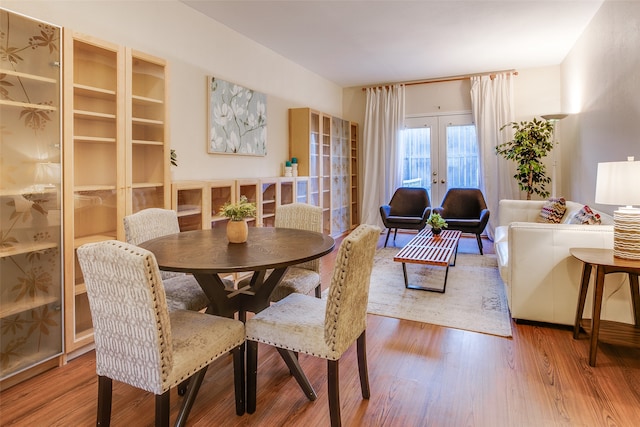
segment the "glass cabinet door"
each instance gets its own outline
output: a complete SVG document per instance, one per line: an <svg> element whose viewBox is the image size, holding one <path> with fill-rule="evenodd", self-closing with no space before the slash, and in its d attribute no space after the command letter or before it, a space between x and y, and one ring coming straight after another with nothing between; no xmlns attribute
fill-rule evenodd
<svg viewBox="0 0 640 427"><path fill-rule="evenodd" d="M0 53L0 346L0 380L4 380L37 364L62 355L62 328L61 171L61 66L61 28L0 9L0 26L2 49Z"/></svg>

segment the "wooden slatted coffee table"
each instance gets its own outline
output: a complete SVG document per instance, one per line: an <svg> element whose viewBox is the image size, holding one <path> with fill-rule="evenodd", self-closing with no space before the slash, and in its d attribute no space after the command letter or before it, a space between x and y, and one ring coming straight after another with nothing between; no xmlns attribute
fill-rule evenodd
<svg viewBox="0 0 640 427"><path fill-rule="evenodd" d="M394 261L402 263L404 279L406 288L444 293L445 292L449 266L455 266L456 259L459 240L461 236L461 232L457 230L443 230L439 236L433 236L431 229L425 228L409 241L394 257ZM412 263L444 266L446 267L444 283L442 289L408 284L406 263Z"/></svg>

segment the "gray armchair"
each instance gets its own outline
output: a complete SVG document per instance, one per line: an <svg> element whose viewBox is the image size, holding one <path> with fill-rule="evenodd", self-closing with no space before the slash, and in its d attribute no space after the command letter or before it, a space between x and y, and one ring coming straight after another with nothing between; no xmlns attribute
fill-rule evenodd
<svg viewBox="0 0 640 427"><path fill-rule="evenodd" d="M384 205L380 207L380 213L384 225L388 230L384 245L386 248L391 230L394 229L394 243L398 228L403 229L420 230L424 228L431 212L429 196L425 188L417 187L399 187L395 192L388 205Z"/></svg>
<svg viewBox="0 0 640 427"><path fill-rule="evenodd" d="M480 253L483 254L483 247L481 238L481 234L484 230L488 222L490 214L482 193L479 189L473 188L450 188L444 196L441 207L434 208L433 213L439 213L447 222L449 230L458 230L465 233L474 233L476 237Z"/></svg>

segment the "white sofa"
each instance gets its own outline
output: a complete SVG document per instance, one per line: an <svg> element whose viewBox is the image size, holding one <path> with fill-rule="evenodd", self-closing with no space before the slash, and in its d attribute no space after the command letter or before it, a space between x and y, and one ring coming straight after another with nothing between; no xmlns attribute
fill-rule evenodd
<svg viewBox="0 0 640 427"><path fill-rule="evenodd" d="M501 200L499 204L499 225L496 229L494 243L501 276L504 283L511 315L515 319L569 325L574 323L583 264L570 255L569 248L576 247L613 248L613 220L611 216L600 212L602 225L569 224L570 219L585 205L567 200L567 209L560 224L540 223L536 222L545 201ZM601 318L633 324L630 292L627 274L615 273L606 275ZM593 269L584 317L591 318L593 281L596 276Z"/></svg>

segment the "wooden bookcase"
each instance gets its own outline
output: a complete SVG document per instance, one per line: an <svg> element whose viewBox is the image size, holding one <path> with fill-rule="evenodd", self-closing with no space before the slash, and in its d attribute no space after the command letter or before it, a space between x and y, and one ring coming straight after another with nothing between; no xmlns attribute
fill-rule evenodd
<svg viewBox="0 0 640 427"><path fill-rule="evenodd" d="M358 178L359 174L358 151L358 147L359 131L358 124L354 122L350 122L350 189L351 193L350 198L351 207L350 208L350 212L351 230L358 226L360 222L359 200L359 187Z"/></svg>
<svg viewBox="0 0 640 427"><path fill-rule="evenodd" d="M61 43L62 29L0 8L0 26L2 30L2 46L15 49L15 56L4 50L0 58L0 73L2 77L2 91L0 95L0 114L2 129L0 140L1 165L0 186L0 317L1 324L0 349L2 360L0 367L0 389L4 389L61 363L63 351L62 224L61 181ZM32 37L47 33L48 39L45 45L31 43Z"/></svg>
<svg viewBox="0 0 640 427"><path fill-rule="evenodd" d="M343 234L357 225L359 216L358 207L358 171L357 156L358 124L351 122L306 108L289 109L290 156L298 159L300 175L309 175L309 203L323 208L323 231L335 237Z"/></svg>
<svg viewBox="0 0 640 427"><path fill-rule="evenodd" d="M87 350L93 342L93 331L86 289L76 255L76 249L83 244L111 239L125 240L123 216L151 207L170 208L171 190L169 176L169 147L167 123L167 68L164 61L112 43L67 30L64 36L64 111L64 163L65 213L64 217L65 285L65 346L68 357L73 357Z"/></svg>

